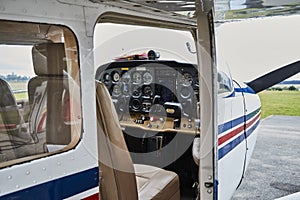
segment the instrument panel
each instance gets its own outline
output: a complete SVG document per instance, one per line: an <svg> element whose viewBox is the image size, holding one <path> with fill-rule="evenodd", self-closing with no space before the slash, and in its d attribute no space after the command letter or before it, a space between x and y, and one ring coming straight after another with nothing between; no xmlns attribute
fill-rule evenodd
<svg viewBox="0 0 300 200"><path fill-rule="evenodd" d="M120 122L123 127L132 126L149 130L168 131L172 131L195 132L195 128L197 104L199 100L199 91L198 72L195 65L184 63L180 63L173 61L135 61L120 61L109 63L98 68L96 74L96 79L104 83L108 90L117 111Z"/></svg>

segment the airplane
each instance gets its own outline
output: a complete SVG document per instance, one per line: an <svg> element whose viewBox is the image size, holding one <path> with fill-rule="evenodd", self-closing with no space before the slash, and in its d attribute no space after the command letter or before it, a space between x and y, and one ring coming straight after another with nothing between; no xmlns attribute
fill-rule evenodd
<svg viewBox="0 0 300 200"><path fill-rule="evenodd" d="M0 2L0 47L11 62L18 60L22 53L18 52L20 48L25 49L30 64L22 66L23 73L34 73L26 85L25 96L18 100L13 92L20 83L13 83L0 76L1 95L0 142L0 199L164 199L230 199L241 182L253 151L260 119L261 106L257 93L299 72L299 62L292 63L245 84L233 80L229 73L218 71L215 64L213 17L213 1L204 1L195 5L197 11L194 18L170 12L151 5L159 5L154 2L146 3L135 1L89 1L61 0L37 1L25 0L21 2L13 1ZM97 67L94 62L95 58L102 55L94 54L95 26L102 23L136 25L188 32L195 40L197 63L184 62L171 59L164 59L165 53L148 47L147 52L129 53L125 55L117 55L109 62Z"/></svg>

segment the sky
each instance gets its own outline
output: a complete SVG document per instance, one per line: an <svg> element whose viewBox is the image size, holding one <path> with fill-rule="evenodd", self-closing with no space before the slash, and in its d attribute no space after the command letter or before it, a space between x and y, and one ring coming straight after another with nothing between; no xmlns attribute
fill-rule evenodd
<svg viewBox="0 0 300 200"><path fill-rule="evenodd" d="M10 74L13 72L16 74L24 76L28 76L33 77L34 75L33 66L32 68L31 50L32 46L14 46L0 45L0 75L5 75Z"/></svg>
<svg viewBox="0 0 300 200"><path fill-rule="evenodd" d="M229 68L231 74L234 79L247 82L287 64L300 60L300 54L298 48L300 48L300 28L296 25L300 24L300 16L291 16L287 17L274 17L255 19L224 23L216 28L217 62L221 69ZM179 55L185 59L178 59L178 61L186 61L196 63L196 57L188 51L185 45L187 41L191 43L191 49L195 50L192 37L189 33L181 31L160 30L142 27L126 26L115 26L102 24L97 26L96 30L95 51L95 59L96 67L111 60L109 59L124 55L132 50L139 52L144 51L139 47L143 46L161 51L161 59L168 59L169 56L166 50L173 52L173 56ZM300 74L289 79L300 79Z"/></svg>
<svg viewBox="0 0 300 200"><path fill-rule="evenodd" d="M226 23L218 27L216 31L217 57L220 65L224 65L229 66L233 77L236 77L240 80L249 81L263 74L290 63L300 60L300 15L295 16L262 18L260 19L253 19L237 22ZM289 79L300 79L300 74L299 74Z"/></svg>
<svg viewBox="0 0 300 200"><path fill-rule="evenodd" d="M111 62L114 58L122 56L127 55L138 53L142 53L147 52L152 49L160 53L160 60L166 60L173 59L177 61L184 62L189 62L196 63L196 56L190 53L186 47L186 42L194 43L190 33L186 31L178 31L158 28L142 27L124 25L102 24L96 26L95 36L96 35L94 43L95 45L95 65L96 67L108 62Z"/></svg>
<svg viewBox="0 0 300 200"><path fill-rule="evenodd" d="M275 17L224 23L216 28L216 35L217 55L218 65L230 69L233 78L240 81L249 81L259 76L286 64L300 60L300 27L300 16L279 17ZM163 29L129 26L113 26L109 24L96 25L95 36L95 69L102 64L110 61L119 56L132 53L142 53L152 49L160 52L161 56L160 60L174 58L178 61L196 63L196 56L188 51L186 46L186 42L190 42L192 52L195 48L191 35L187 32L181 31L172 31ZM34 76L31 58L31 46L19 47L8 47L0 44L0 74L3 75L14 73L27 76ZM300 79L300 73L296 76L290 79Z"/></svg>

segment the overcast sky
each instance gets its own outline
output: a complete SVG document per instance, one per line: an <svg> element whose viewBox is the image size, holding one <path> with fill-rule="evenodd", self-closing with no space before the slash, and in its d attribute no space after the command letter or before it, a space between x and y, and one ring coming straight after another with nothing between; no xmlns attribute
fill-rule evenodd
<svg viewBox="0 0 300 200"><path fill-rule="evenodd" d="M262 19L254 19L238 22L226 23L217 28L216 33L217 40L218 58L220 64L230 66L232 75L240 80L251 80L259 75L273 70L277 68L300 59L300 16L264 18ZM300 73L296 76L292 77L292 79L300 79Z"/></svg>
<svg viewBox="0 0 300 200"><path fill-rule="evenodd" d="M160 52L160 60L169 60L171 59L182 62L189 62L196 63L196 55L189 52L186 46L186 42L193 44L193 39L191 36L190 32L184 31L177 31L158 28L142 27L123 25L101 24L97 25L95 33L95 65L98 66L105 63L110 62L114 59L120 56L147 52L152 49L153 50ZM191 47L195 50L195 46Z"/></svg>
<svg viewBox="0 0 300 200"><path fill-rule="evenodd" d="M218 65L222 68L229 68L234 79L241 81L250 81L268 72L295 61L300 60L300 25L300 16L293 16L291 17L277 17L257 19L253 19L237 22L224 23L216 28L217 57ZM151 47L161 52L161 59L168 59L170 55L165 51L167 50L173 53L177 60L182 61L196 62L196 57L188 51L185 44L188 40L192 45L192 50L195 49L191 35L185 32L162 30L140 27L127 26L126 30L123 26L101 25L96 28L95 52L96 67L111 60L110 59L120 56L133 51L140 52ZM300 74L291 78L292 79L300 79ZM180 55L182 59L176 57L176 55Z"/></svg>
<svg viewBox="0 0 300 200"><path fill-rule="evenodd" d="M300 59L300 16L294 16L290 17L277 17L258 19L251 19L246 21L226 23L216 28L217 57L219 65L225 67L229 67L234 78L240 81L249 81L265 73L273 70L279 67ZM131 26L126 28L119 26L101 25L96 27L95 48L95 68L102 64L110 61L116 57L135 52L142 53L152 49L159 51L161 54L161 59L167 59L174 58L179 61L184 62L196 62L195 54L191 54L186 47L186 42L191 42L191 50L195 50L192 38L190 34L186 32L182 32L142 27L133 27ZM21 47L14 48L0 45L0 74L5 75L13 72L21 75L34 76L31 58L31 47L19 48ZM299 74L292 79L300 79L300 74Z"/></svg>
<svg viewBox="0 0 300 200"><path fill-rule="evenodd" d="M34 76L34 72L32 66L31 50L32 46L14 46L0 45L0 74L3 75L11 74L13 72L16 74L24 76Z"/></svg>

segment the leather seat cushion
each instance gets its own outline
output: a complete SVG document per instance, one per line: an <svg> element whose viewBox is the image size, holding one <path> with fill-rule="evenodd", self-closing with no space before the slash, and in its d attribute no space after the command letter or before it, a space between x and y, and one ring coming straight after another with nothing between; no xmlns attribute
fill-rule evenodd
<svg viewBox="0 0 300 200"><path fill-rule="evenodd" d="M176 173L159 168L151 166L146 165L134 164L134 167L136 176L139 199L147 200L150 199L157 200L174 199L180 199L179 180L178 176Z"/></svg>

